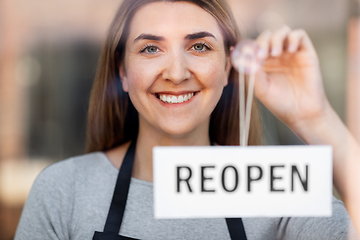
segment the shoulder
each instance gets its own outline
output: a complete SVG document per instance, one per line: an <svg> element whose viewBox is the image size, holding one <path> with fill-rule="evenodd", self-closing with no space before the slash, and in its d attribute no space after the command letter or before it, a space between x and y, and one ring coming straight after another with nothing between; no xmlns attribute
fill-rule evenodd
<svg viewBox="0 0 360 240"><path fill-rule="evenodd" d="M74 197L74 193L79 183L86 183L86 180L90 178L95 178L99 175L104 175L104 172L111 172L112 169L116 175L116 170L107 159L103 152L95 152L66 159L52 164L44 169L37 177L32 187L29 198L33 198L47 202L47 199L52 205L58 201L69 201Z"/></svg>
<svg viewBox="0 0 360 240"><path fill-rule="evenodd" d="M34 183L24 207L17 231L15 239L68 239L71 234L73 224L78 216L75 212L79 212L78 208L89 203L89 198L86 192L89 192L95 196L94 189L99 192L103 187L111 196L111 189L106 188L108 181L114 182L118 171L110 164L103 152L96 152L74 157L60 161L51 165L46 168L39 174Z"/></svg>
<svg viewBox="0 0 360 240"><path fill-rule="evenodd" d="M60 182L64 183L73 181L78 177L82 175L87 175L89 172L101 170L104 168L109 167L109 163L104 153L100 152L95 152L66 159L52 164L44 169L38 176L35 181L34 186L38 185L36 184L46 183L46 185L53 184L63 186L65 185Z"/></svg>

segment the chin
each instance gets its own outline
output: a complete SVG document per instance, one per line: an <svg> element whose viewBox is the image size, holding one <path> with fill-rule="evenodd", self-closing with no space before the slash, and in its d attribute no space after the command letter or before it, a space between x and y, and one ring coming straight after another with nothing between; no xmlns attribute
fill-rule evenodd
<svg viewBox="0 0 360 240"><path fill-rule="evenodd" d="M162 132L165 136L171 138L175 139L188 138L186 137L191 136L193 131L187 129L177 128L174 128L170 129L163 129Z"/></svg>
<svg viewBox="0 0 360 240"><path fill-rule="evenodd" d="M192 127L188 126L182 126L176 125L169 127L161 129L161 131L167 138L171 138L175 140L179 140L184 139L182 140L190 139L199 138L208 134L208 126L207 128L203 127L207 124L203 124L203 126Z"/></svg>
<svg viewBox="0 0 360 240"><path fill-rule="evenodd" d="M163 139L178 141L180 140L193 142L194 139L202 138L208 136L209 132L209 119L205 119L205 121L202 119L187 119L182 117L176 116L178 117L171 117L159 119L153 122L143 121L144 119L140 117L140 124L141 132L148 133L144 135L150 136L155 139Z"/></svg>

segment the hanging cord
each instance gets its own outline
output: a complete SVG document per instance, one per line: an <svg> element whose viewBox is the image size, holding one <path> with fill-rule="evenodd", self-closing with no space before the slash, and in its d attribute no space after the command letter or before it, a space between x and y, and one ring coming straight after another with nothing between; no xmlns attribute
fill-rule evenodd
<svg viewBox="0 0 360 240"><path fill-rule="evenodd" d="M243 146L244 146L245 141L244 137L245 127L244 129L245 117L245 68L244 64L240 64L239 67L239 111L239 119L240 129L239 127L240 132L239 137L240 135L240 145Z"/></svg>
<svg viewBox="0 0 360 240"><path fill-rule="evenodd" d="M235 52L232 57L233 57L233 61L238 69L239 75L239 116L240 146L247 146L248 144L250 126L251 112L254 92L254 88L255 76L257 68L257 60L254 48L250 45L254 43L247 41L236 47L236 48L241 50ZM249 78L249 82L246 103L245 100L245 80L246 72L248 72Z"/></svg>
<svg viewBox="0 0 360 240"><path fill-rule="evenodd" d="M249 84L247 97L246 104L245 123L245 133L244 131L245 138L244 142L246 147L248 144L249 135L250 125L251 114L253 98L254 90L254 86L256 70L256 59L254 55L252 57L251 68L249 76Z"/></svg>

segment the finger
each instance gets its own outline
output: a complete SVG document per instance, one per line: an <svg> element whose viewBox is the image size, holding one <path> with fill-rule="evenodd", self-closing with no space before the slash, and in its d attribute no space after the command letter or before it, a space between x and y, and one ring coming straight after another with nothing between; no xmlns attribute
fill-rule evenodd
<svg viewBox="0 0 360 240"><path fill-rule="evenodd" d="M295 30L291 32L288 37L288 47L287 51L291 53L293 53L299 50L300 46L300 41L301 43L303 36L304 38L303 31L301 30Z"/></svg>
<svg viewBox="0 0 360 240"><path fill-rule="evenodd" d="M269 56L270 40L272 34L270 30L265 30L265 31L261 33L258 37L256 41L257 45L258 45L257 56L260 60L264 60L265 59Z"/></svg>
<svg viewBox="0 0 360 240"><path fill-rule="evenodd" d="M272 57L276 57L281 55L283 52L287 37L291 31L291 30L288 26L284 26L280 28L272 35L272 36L270 40L271 46L270 53Z"/></svg>
<svg viewBox="0 0 360 240"><path fill-rule="evenodd" d="M313 51L314 49L314 47L309 37L305 31L301 29L299 29L291 32L288 37L288 47L287 51L291 53L293 53L301 49L302 50L309 50Z"/></svg>
<svg viewBox="0 0 360 240"><path fill-rule="evenodd" d="M307 31L301 30L299 30L301 33L303 37L301 39L302 41L300 43L300 50L307 50L311 51L315 53L315 47L314 47L312 42L310 38L306 32Z"/></svg>

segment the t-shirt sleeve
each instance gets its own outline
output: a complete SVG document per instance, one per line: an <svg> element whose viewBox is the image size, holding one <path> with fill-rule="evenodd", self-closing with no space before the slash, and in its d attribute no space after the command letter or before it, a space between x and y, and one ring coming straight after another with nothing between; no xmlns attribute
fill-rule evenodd
<svg viewBox="0 0 360 240"><path fill-rule="evenodd" d="M72 204L74 196L74 185L73 166L71 161L67 160L53 164L42 171L35 181L25 204L17 230L15 240L50 239L62 239L60 240L70 239L70 233L72 209Z"/></svg>
<svg viewBox="0 0 360 240"><path fill-rule="evenodd" d="M355 229L351 221L343 203L339 200L333 197L333 212L331 217L303 217L285 218L281 218L277 226L277 239L296 240L319 240L323 239L330 240L355 240L359 239L357 236Z"/></svg>

